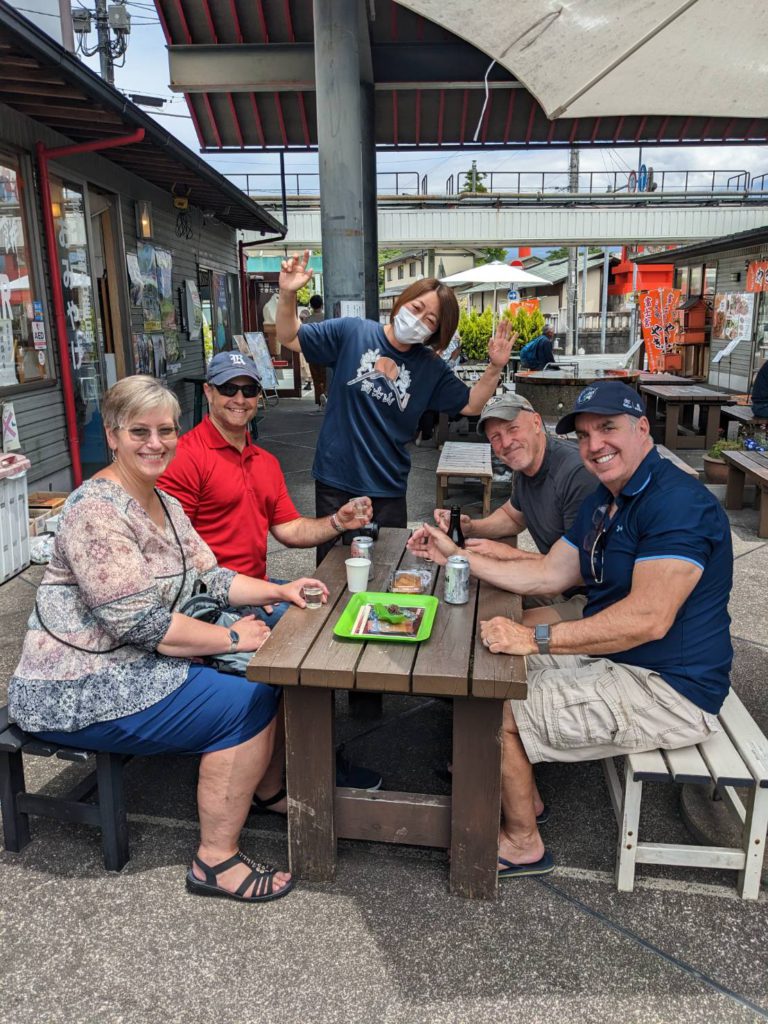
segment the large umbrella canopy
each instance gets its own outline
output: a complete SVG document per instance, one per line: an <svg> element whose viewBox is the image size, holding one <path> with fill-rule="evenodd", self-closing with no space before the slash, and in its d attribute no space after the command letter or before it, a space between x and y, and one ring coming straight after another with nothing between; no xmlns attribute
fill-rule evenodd
<svg viewBox="0 0 768 1024"><path fill-rule="evenodd" d="M462 285L473 285L486 284L491 288L514 284L525 285L550 284L544 279L517 267L498 261L488 263L471 268L440 279L442 283L454 287Z"/></svg>
<svg viewBox="0 0 768 1024"><path fill-rule="evenodd" d="M549 118L654 115L753 118L764 118L768 88L768 7L749 0L579 0L575 2L549 0L397 0L402 4L483 50L514 75L536 97Z"/></svg>

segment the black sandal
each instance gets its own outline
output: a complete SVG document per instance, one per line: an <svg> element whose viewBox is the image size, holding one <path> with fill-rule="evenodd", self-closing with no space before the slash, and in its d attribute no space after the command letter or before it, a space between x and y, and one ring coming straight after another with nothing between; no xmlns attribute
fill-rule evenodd
<svg viewBox="0 0 768 1024"><path fill-rule="evenodd" d="M288 881L280 890L274 890L273 881L277 869L271 865L256 862L239 851L234 856L214 866L210 866L201 861L196 855L193 862L205 873L205 880L198 879L190 868L187 873L186 886L188 891L196 895L222 897L248 903L269 901L286 895L294 886L293 880ZM244 880L235 892L229 891L218 885L215 877L238 864L242 863L251 868L251 872ZM254 882L256 882L251 896L245 897L245 893Z"/></svg>
<svg viewBox="0 0 768 1024"><path fill-rule="evenodd" d="M251 807L251 813L261 814L270 813L276 814L284 818L287 812L272 810L272 807L286 797L287 793L285 788L281 788L276 794L267 799L261 799L254 794Z"/></svg>

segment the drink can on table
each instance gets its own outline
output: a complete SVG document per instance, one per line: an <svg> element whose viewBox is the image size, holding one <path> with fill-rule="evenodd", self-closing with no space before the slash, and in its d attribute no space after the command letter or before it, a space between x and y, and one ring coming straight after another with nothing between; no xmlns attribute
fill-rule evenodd
<svg viewBox="0 0 768 1024"><path fill-rule="evenodd" d="M374 543L372 537L362 536L356 536L352 539L351 546L351 557L372 559L372 554Z"/></svg>
<svg viewBox="0 0 768 1024"><path fill-rule="evenodd" d="M445 577L444 598L447 603L456 604L463 604L469 601L469 588L470 570L468 558L460 555L453 555L448 558L445 567Z"/></svg>

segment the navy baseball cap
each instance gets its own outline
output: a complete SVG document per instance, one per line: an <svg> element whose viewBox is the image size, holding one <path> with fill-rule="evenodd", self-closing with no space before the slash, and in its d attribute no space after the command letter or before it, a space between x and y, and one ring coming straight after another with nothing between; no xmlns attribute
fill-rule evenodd
<svg viewBox="0 0 768 1024"><path fill-rule="evenodd" d="M602 380L589 385L582 390L578 396L573 411L560 419L556 426L556 434L566 434L574 431L576 417L582 413L591 413L599 415L628 415L638 418L645 416L646 412L644 401L637 392L619 380Z"/></svg>
<svg viewBox="0 0 768 1024"><path fill-rule="evenodd" d="M260 383L260 377L255 363L250 357L239 352L227 351L215 354L208 365L207 376L208 383L215 385L221 384L240 376L248 376Z"/></svg>

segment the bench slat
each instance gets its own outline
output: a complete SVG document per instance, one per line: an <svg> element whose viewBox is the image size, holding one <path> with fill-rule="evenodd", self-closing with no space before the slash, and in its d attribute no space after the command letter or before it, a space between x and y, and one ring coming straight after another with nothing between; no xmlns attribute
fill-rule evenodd
<svg viewBox="0 0 768 1024"><path fill-rule="evenodd" d="M632 773L633 781L653 781L666 782L670 781L670 775L666 763L659 750L652 750L640 753L632 753L627 756L628 770Z"/></svg>
<svg viewBox="0 0 768 1024"><path fill-rule="evenodd" d="M676 783L708 784L711 780L709 770L695 746L689 746L673 750L663 750L662 754Z"/></svg>
<svg viewBox="0 0 768 1024"><path fill-rule="evenodd" d="M682 471L698 479L699 475L698 471L669 449L661 444L656 444L656 450L660 456L670 462Z"/></svg>
<svg viewBox="0 0 768 1024"><path fill-rule="evenodd" d="M721 786L753 787L755 783L753 777L725 731L714 734L703 743L698 744L698 751L707 766L714 781Z"/></svg>
<svg viewBox="0 0 768 1024"><path fill-rule="evenodd" d="M728 694L719 715L720 721L744 762L761 788L768 788L768 741L732 688Z"/></svg>

